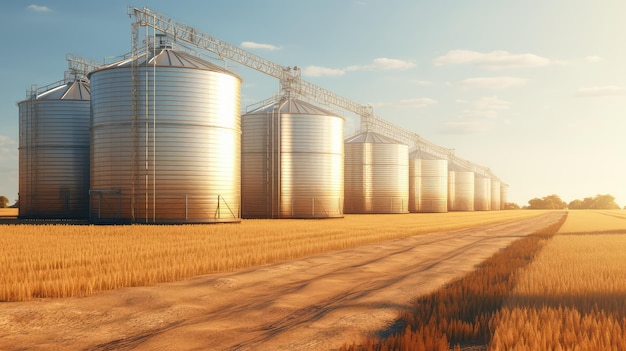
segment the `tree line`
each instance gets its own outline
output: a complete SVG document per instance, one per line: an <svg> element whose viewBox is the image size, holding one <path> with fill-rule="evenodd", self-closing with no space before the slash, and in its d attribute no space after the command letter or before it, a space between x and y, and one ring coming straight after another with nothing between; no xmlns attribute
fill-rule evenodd
<svg viewBox="0 0 626 351"><path fill-rule="evenodd" d="M0 195L0 208L17 208L19 204L17 199L16 201L13 205L9 206L10 200L5 196Z"/></svg>
<svg viewBox="0 0 626 351"><path fill-rule="evenodd" d="M599 194L594 197L587 197L581 200L579 198L567 203L555 194L554 194L540 198L534 198L528 201L529 205L524 208L533 209L620 209L619 205L615 202L615 197L609 194Z"/></svg>

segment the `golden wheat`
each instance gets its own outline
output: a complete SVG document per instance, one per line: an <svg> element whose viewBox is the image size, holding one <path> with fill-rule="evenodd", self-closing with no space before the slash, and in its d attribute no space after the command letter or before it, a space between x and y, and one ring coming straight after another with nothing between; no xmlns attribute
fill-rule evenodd
<svg viewBox="0 0 626 351"><path fill-rule="evenodd" d="M584 233L595 234L605 232L620 232L626 234L626 211L622 210L573 210L569 211L572 216L570 216L560 231L561 234Z"/></svg>
<svg viewBox="0 0 626 351"><path fill-rule="evenodd" d="M139 225L119 226L25 225L0 225L0 301L15 301L46 297L86 296L102 291L121 287L151 285L161 282L174 281L202 274L228 271L277 262L327 251L341 249L440 230L449 230L539 215L544 212L526 211L495 211L493 212L391 215L350 215L343 219L321 220L244 220L241 224L152 226Z"/></svg>
<svg viewBox="0 0 626 351"><path fill-rule="evenodd" d="M3 217L17 217L18 215L18 209L16 208L0 208L0 218Z"/></svg>
<svg viewBox="0 0 626 351"><path fill-rule="evenodd" d="M491 338L491 320L496 311L501 308L505 298L514 285L515 272L531 262L535 254L558 230L565 221L567 213L564 212L560 220L547 227L537 231L516 241L506 248L498 252L479 265L477 269L466 276L430 294L414 298L412 309L402 312L397 324L405 325L404 329L383 339L372 336L360 344L345 345L339 350L346 351L355 351L408 350L415 351L448 350L454 344L454 351L462 349L460 345L478 347L485 345Z"/></svg>
<svg viewBox="0 0 626 351"><path fill-rule="evenodd" d="M626 219L617 211L570 211L568 219L558 235L549 242L533 262L517 277L517 284L505 306L491 322L495 332L489 350L626 350L626 243L626 235L620 234L626 232ZM591 233L595 230L612 234L597 234L567 235L563 233Z"/></svg>

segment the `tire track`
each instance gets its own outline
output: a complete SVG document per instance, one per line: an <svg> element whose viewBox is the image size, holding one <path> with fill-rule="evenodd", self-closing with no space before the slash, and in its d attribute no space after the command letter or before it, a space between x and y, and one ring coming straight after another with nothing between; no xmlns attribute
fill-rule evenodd
<svg viewBox="0 0 626 351"><path fill-rule="evenodd" d="M474 266L514 240L554 223L561 215L555 212L527 219L446 232L432 233L344 250L315 255L303 259L226 274L209 275L182 282L163 284L153 287L123 289L88 298L53 300L58 305L59 313L68 309L77 315L70 328L60 324L56 333L41 334L41 325L53 322L54 313L48 313L45 320L33 322L28 329L10 345L26 345L30 349L46 349L52 341L59 349L119 350L186 349L221 350L308 350L331 349L345 342L379 330L394 322L399 310L408 307L413 296L430 292L443 284L472 270ZM107 319L81 321L80 316L95 316L105 308ZM41 304L24 302L23 308L36 310Z"/></svg>
<svg viewBox="0 0 626 351"><path fill-rule="evenodd" d="M218 307L209 313L188 320L170 328L152 331L152 337L161 337L175 329L201 326L211 320L235 319L251 310L270 309L277 296L289 296L307 289L311 284L338 277L355 274L366 267L380 265L384 265L386 261L407 255L426 246L440 245L457 241L462 243L447 248L443 254L404 265L402 272L393 274L386 272L367 281L347 287L324 299L313 301L309 304L265 323L240 331L240 340L234 344L221 346L225 349L240 350L263 348L263 345L283 335L321 320L331 313L348 305L354 306L362 304L361 300L375 293L400 283L414 276L430 271L450 260L459 259L469 251L484 246L486 242L508 238L520 237L536 230L537 226L546 226L552 223L550 215L528 220L523 220L512 223L502 223L471 229L466 229L443 233L430 234L414 237L409 245L383 251L376 255L364 256L359 260L352 260L302 280L275 286L269 291L254 294L248 302L238 303ZM131 343L127 340L117 340L112 344L108 344L106 349L132 349L145 342L147 338L134 336ZM256 282L244 287L252 291L258 291L262 282ZM400 243L408 241L404 239L395 241ZM463 241L472 238L468 243ZM525 230L529 226L533 228Z"/></svg>

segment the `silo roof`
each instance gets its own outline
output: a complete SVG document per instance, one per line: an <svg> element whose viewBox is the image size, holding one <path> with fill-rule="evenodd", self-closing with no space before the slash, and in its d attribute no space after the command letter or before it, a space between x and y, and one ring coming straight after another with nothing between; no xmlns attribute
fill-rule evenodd
<svg viewBox="0 0 626 351"><path fill-rule="evenodd" d="M88 81L84 80L76 80L71 82L63 84L38 94L37 93L36 100L90 100L90 86Z"/></svg>
<svg viewBox="0 0 626 351"><path fill-rule="evenodd" d="M344 142L351 143L372 143L393 144L403 144L389 137L370 131L366 131L362 133L348 139Z"/></svg>
<svg viewBox="0 0 626 351"><path fill-rule="evenodd" d="M437 157L429 153L422 150L416 150L410 154L410 158L414 159L433 160L439 160L443 159L441 157Z"/></svg>
<svg viewBox="0 0 626 351"><path fill-rule="evenodd" d="M231 75L241 79L239 76L228 70L222 67L187 53L175 50L170 47L162 47L157 50L155 55L151 50L147 53L144 52L135 58L137 66L146 65L146 61L148 66L167 67L179 67L204 70L219 72ZM130 67L133 61L130 57L107 65L100 69L91 72L90 75L97 71L121 67Z"/></svg>
<svg viewBox="0 0 626 351"><path fill-rule="evenodd" d="M322 115L327 116L333 116L337 115L321 108L311 104L300 100L291 98L284 102L274 102L254 110L246 114L266 113L271 112L275 112L297 114Z"/></svg>

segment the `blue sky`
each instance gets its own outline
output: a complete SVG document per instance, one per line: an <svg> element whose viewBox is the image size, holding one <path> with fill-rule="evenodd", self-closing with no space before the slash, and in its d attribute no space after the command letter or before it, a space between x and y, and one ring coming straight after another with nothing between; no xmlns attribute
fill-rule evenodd
<svg viewBox="0 0 626 351"><path fill-rule="evenodd" d="M304 79L363 104L373 104L375 114L444 147L453 148L460 157L490 168L497 176L510 185L509 200L524 206L530 198L557 194L567 201L608 193L614 195L621 206L626 205L626 20L626 0L583 1L579 0L523 1L417 1L331 0L311 1L122 1L10 1L0 3L0 34L5 52L0 69L0 195L18 198L18 103L32 84L45 85L62 79L67 66L64 55L71 53L102 61L130 51L130 19L127 15L127 5L151 8L282 65L301 67ZM268 98L279 90L277 80L240 66L235 71L243 77L242 107ZM352 133L358 124L357 118L346 112L346 133Z"/></svg>

